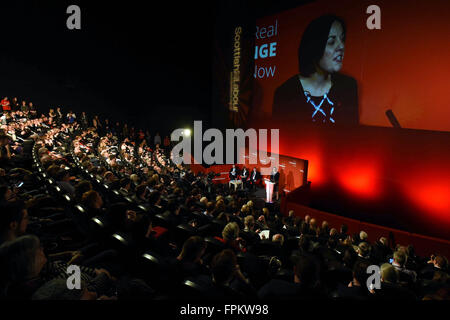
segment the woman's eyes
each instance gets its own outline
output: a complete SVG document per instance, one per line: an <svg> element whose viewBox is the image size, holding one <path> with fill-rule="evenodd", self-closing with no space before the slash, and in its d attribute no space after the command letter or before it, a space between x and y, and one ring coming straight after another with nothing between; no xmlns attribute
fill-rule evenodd
<svg viewBox="0 0 450 320"><path fill-rule="evenodd" d="M335 39L330 39L329 41L328 39L327 45L333 46L333 44L334 46L336 42ZM345 36L341 37L341 42L344 43L345 43Z"/></svg>

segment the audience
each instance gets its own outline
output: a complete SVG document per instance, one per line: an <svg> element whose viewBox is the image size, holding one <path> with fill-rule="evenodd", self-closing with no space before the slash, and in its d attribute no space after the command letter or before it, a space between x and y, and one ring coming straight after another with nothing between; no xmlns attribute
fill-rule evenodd
<svg viewBox="0 0 450 320"><path fill-rule="evenodd" d="M157 131L152 142L149 131L111 121L83 113L78 117L72 110L64 117L60 107L46 115L38 116L32 103L24 103L21 109L14 98L12 104L4 97L0 139L0 276L1 297L5 299L62 300L114 300L175 298L187 286L206 299L293 299L297 300L320 299L383 300L389 299L426 300L449 299L449 267L447 258L439 254L426 258L416 256L412 246L396 246L384 236L372 243L366 231L351 235L346 224L336 227L307 214L302 220L292 209L286 217L282 216L279 205L259 206L252 193L235 191L226 184L213 184L210 175L196 174L186 167L174 164L168 156L170 143L165 135L164 144ZM81 267L81 290L67 290L67 266L74 263ZM367 268L371 265L381 266L381 289L367 288ZM143 262L143 256L152 266L150 270Z"/></svg>

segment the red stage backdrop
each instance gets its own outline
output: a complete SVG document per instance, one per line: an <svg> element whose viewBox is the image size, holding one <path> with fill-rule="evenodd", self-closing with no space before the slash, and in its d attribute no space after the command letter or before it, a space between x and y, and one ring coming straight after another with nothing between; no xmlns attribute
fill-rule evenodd
<svg viewBox="0 0 450 320"><path fill-rule="evenodd" d="M368 30L366 8L374 3L367 1L345 0L341 1L319 1L261 19L257 23L259 34L255 44L259 48L265 44L266 51L259 52L255 63L255 84L252 111L247 127L256 128L280 128L280 154L309 161L308 179L311 183L311 204L322 210L427 235L450 239L450 132L450 104L450 81L446 78L450 67L448 33L450 29L450 1L376 1L381 10L381 30ZM355 79L358 87L359 126L349 127L323 127L315 125L300 125L286 114L284 121L276 122L271 120L274 91L288 79L298 74L298 47L306 26L314 19L325 14L335 14L345 21L347 29L342 73ZM391 126L384 112L391 108L403 129L386 128Z"/></svg>
<svg viewBox="0 0 450 320"><path fill-rule="evenodd" d="M448 79L450 44L448 37L450 26L450 2L446 0L420 1L400 0L374 1L351 0L333 1L327 0L316 2L261 19L257 21L258 33L255 41L258 51L255 62L255 87L252 114L254 118L271 117L274 94L277 87L294 75L298 74L298 48L306 27L312 20L326 14L334 14L343 19L347 28L343 66L340 72L355 79L358 85L359 107L359 124L391 127L385 114L385 110L392 109L402 127L416 129L450 131L450 83ZM370 15L365 10L373 3L381 8L381 30L369 30L365 24ZM291 120L286 113L286 121Z"/></svg>

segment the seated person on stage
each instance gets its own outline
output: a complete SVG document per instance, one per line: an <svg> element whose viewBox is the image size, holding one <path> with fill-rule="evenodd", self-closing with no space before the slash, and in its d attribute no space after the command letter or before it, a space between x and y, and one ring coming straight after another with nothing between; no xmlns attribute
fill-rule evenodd
<svg viewBox="0 0 450 320"><path fill-rule="evenodd" d="M257 171L256 167L254 167L249 177L249 182L250 186L254 189L256 188L256 184L257 182L261 177L260 173Z"/></svg>
<svg viewBox="0 0 450 320"><path fill-rule="evenodd" d="M272 173L270 179L271 182L275 183L274 188L274 192L277 202L279 199L279 194L278 190L279 178L280 175L277 168L275 166L272 171Z"/></svg>
<svg viewBox="0 0 450 320"><path fill-rule="evenodd" d="M239 175L238 167L237 169L234 164L233 164L231 169L229 173L229 176L230 180L237 180Z"/></svg>

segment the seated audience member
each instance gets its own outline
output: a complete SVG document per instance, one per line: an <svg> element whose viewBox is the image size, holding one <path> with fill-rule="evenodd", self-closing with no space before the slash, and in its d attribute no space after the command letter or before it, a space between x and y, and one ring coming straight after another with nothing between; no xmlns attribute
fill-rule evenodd
<svg viewBox="0 0 450 320"><path fill-rule="evenodd" d="M299 257L294 267L294 278L292 282L279 279L272 279L258 291L258 298L266 300L277 300L281 299L286 300L298 300L321 299L326 297L317 287L318 278L317 277L317 266L312 259L305 257Z"/></svg>
<svg viewBox="0 0 450 320"><path fill-rule="evenodd" d="M338 285L337 296L339 298L345 299L360 300L368 300L371 295L367 286L367 282L369 275L367 271L370 263L363 261L356 262L352 272L353 280L347 285Z"/></svg>
<svg viewBox="0 0 450 320"><path fill-rule="evenodd" d="M75 199L77 202L81 202L83 194L93 189L92 186L92 185L89 181L85 180L81 180L75 187Z"/></svg>
<svg viewBox="0 0 450 320"><path fill-rule="evenodd" d="M70 183L71 179L70 175L68 171L64 169L60 169L56 174L56 175L55 179L58 186L65 192L70 194L70 196L75 196L75 187Z"/></svg>
<svg viewBox="0 0 450 320"><path fill-rule="evenodd" d="M132 197L132 198L135 202L139 204L143 204L147 202L147 199L148 189L146 184L141 184L137 186L135 190L135 194Z"/></svg>
<svg viewBox="0 0 450 320"><path fill-rule="evenodd" d="M22 235L25 234L28 224L28 212L23 201L18 200L14 202L5 203L0 206L0 244L9 241L13 240Z"/></svg>
<svg viewBox="0 0 450 320"><path fill-rule="evenodd" d="M183 245L182 249L180 253L176 258L177 264L177 272L176 276L184 279L188 277L195 276L202 274L209 274L209 271L205 265L203 264L202 257L204 255L206 247L206 243L202 237L196 236L192 236L185 241Z"/></svg>
<svg viewBox="0 0 450 320"><path fill-rule="evenodd" d="M120 181L120 187L119 192L124 196L129 196L131 188L131 180L128 178L122 178Z"/></svg>
<svg viewBox="0 0 450 320"><path fill-rule="evenodd" d="M94 190L90 190L90 191L85 192L82 197L82 202L88 210L88 214L91 218L92 217L103 214L102 208L103 204L103 200L99 193L98 192Z"/></svg>
<svg viewBox="0 0 450 320"><path fill-rule="evenodd" d="M253 216L249 215L244 218L244 228L239 234L240 237L244 239L247 245L247 247L249 247L260 241L260 238L258 234L254 231L255 225L255 220Z"/></svg>
<svg viewBox="0 0 450 320"><path fill-rule="evenodd" d="M381 266L381 288L371 290L374 299L379 300L416 300L416 296L410 291L402 287L398 284L398 273L394 266L390 264L386 263Z"/></svg>
<svg viewBox="0 0 450 320"><path fill-rule="evenodd" d="M348 232L348 228L346 224L342 224L340 228L339 237L340 240L342 241L346 239L348 235L347 232Z"/></svg>
<svg viewBox="0 0 450 320"><path fill-rule="evenodd" d="M28 235L19 237L12 241L6 242L0 246L0 268L1 272L0 276L4 297L11 299L21 299L29 300L37 290L50 281L58 278L66 280L69 276L67 272L68 265L56 262L49 262L46 257L37 237L32 235ZM88 290L95 292L100 296L106 293L112 285L112 281L109 272L103 269L93 269L81 266L81 279L87 282L92 289Z"/></svg>
<svg viewBox="0 0 450 320"><path fill-rule="evenodd" d="M449 273L446 269L448 268L448 264L444 256L437 255L437 256L432 255L426 266L420 272L420 276L422 279L426 279L430 280L434 277L434 273L438 271L445 272Z"/></svg>
<svg viewBox="0 0 450 320"><path fill-rule="evenodd" d="M243 300L246 293L254 291L248 279L243 275L237 262L236 254L231 249L227 249L215 255L211 263L212 285L208 289L205 297L213 300L222 299Z"/></svg>
<svg viewBox="0 0 450 320"><path fill-rule="evenodd" d="M235 222L229 222L224 228L222 232L222 238L217 238L224 243L226 247L231 249L235 251L236 252L241 252L246 251L245 247L243 247L242 242L243 239L239 238L239 229L240 231L238 224Z"/></svg>
<svg viewBox="0 0 450 320"><path fill-rule="evenodd" d="M394 253L393 257L393 261L392 264L397 271L398 271L399 279L400 282L405 282L411 285L416 282L417 278L417 275L415 271L405 268L406 260L407 262L407 257L405 253L402 251L398 250Z"/></svg>
<svg viewBox="0 0 450 320"><path fill-rule="evenodd" d="M432 280L424 280L422 286L421 291L423 296L423 300L450 300L450 277L447 273L440 271L435 271Z"/></svg>
<svg viewBox="0 0 450 320"><path fill-rule="evenodd" d="M354 244L358 245L361 242L368 242L368 234L364 231L360 231L358 241L360 242Z"/></svg>
<svg viewBox="0 0 450 320"><path fill-rule="evenodd" d="M16 194L8 185L4 184L5 185L0 185L0 205L4 203L15 201L17 199Z"/></svg>
<svg viewBox="0 0 450 320"><path fill-rule="evenodd" d="M381 237L373 246L372 254L372 258L374 262L374 263L379 265L387 261L389 256L392 254L392 250L389 248L387 238L383 237Z"/></svg>
<svg viewBox="0 0 450 320"><path fill-rule="evenodd" d="M364 261L369 263L372 264L370 257L371 248L369 244L366 242L362 242L355 248L358 256L357 261Z"/></svg>
<svg viewBox="0 0 450 320"><path fill-rule="evenodd" d="M298 300L330 297L339 299L368 300L408 299L439 300L449 299L449 273L447 257L435 254L429 259L415 255L413 246L394 245L392 233L372 243L364 230L350 235L346 224L337 231L336 226L306 215L303 220L291 210L286 217L279 205L265 206L246 192L240 192L211 180L215 174L195 173L184 165L175 165L166 151L157 146L154 151L146 145L144 130L110 125L107 118L102 125L96 117L97 128L86 128L87 116L63 124L61 111L58 107L59 121L54 111L40 117L29 112L15 111L2 115L0 122L0 298L47 300L89 300L179 298L179 293L205 289L203 296L215 299L251 299L256 298ZM69 264L81 265L82 290L69 291L65 285L66 269ZM381 289L367 287L367 266L381 265ZM141 268L142 254L153 252L161 258L146 274L147 268ZM215 236L227 248L215 256L222 246L208 240ZM114 232L123 235L123 240L120 246L111 237ZM53 178L62 191L60 196L47 180ZM155 285L156 291L135 276L142 273L149 285ZM261 240L260 230L269 230L269 236ZM249 181L255 175L260 175L249 171ZM176 226L190 224L183 230ZM239 180L239 170L235 167L236 175ZM247 174L242 173L240 178L244 180Z"/></svg>

